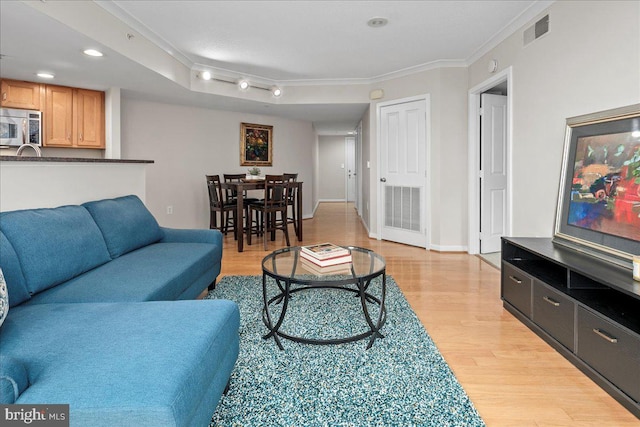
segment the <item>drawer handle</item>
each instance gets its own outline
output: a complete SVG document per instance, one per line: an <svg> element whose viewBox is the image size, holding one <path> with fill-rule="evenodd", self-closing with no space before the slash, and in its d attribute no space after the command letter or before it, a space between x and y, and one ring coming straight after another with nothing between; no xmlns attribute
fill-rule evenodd
<svg viewBox="0 0 640 427"><path fill-rule="evenodd" d="M556 307L559 307L560 305L560 303L547 296L545 296L544 295L543 300L552 305Z"/></svg>
<svg viewBox="0 0 640 427"><path fill-rule="evenodd" d="M617 343L617 338L611 336L605 332L597 328L594 328L593 331L595 334L606 340L611 343Z"/></svg>
<svg viewBox="0 0 640 427"><path fill-rule="evenodd" d="M522 280L521 280L516 277L512 275L510 275L509 278L513 281L518 284L522 284Z"/></svg>

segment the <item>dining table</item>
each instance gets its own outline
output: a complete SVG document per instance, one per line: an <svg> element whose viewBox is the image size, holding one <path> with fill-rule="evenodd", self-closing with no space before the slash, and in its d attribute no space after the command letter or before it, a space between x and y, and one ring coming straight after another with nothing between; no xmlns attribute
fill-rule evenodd
<svg viewBox="0 0 640 427"><path fill-rule="evenodd" d="M237 205L236 218L244 218L244 204L245 192L248 190L264 190L265 186L265 179L248 179L237 182L226 182L221 184L223 188L234 190L237 195ZM295 181L289 183L297 188L296 194L295 207L297 214L296 222L297 220L296 229L298 230L297 237L298 242L303 240L302 201L302 186L303 182L299 181ZM236 231L237 235L237 248L238 252L243 252L244 242L244 226L239 226ZM246 221L250 221L249 217Z"/></svg>

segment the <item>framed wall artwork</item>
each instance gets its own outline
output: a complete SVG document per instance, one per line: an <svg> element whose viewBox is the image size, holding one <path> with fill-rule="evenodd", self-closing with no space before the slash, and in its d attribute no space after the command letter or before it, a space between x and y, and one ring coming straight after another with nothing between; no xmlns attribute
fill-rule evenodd
<svg viewBox="0 0 640 427"><path fill-rule="evenodd" d="M247 123L241 123L240 152L240 166L272 166L273 144L273 126Z"/></svg>
<svg viewBox="0 0 640 427"><path fill-rule="evenodd" d="M555 242L568 243L578 249L630 267L632 255L640 255L640 104L567 119L563 167L556 219Z"/></svg>

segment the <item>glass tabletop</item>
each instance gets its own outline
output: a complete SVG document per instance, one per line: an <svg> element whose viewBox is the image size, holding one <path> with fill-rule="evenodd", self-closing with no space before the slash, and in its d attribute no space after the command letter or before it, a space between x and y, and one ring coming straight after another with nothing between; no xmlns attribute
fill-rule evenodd
<svg viewBox="0 0 640 427"><path fill-rule="evenodd" d="M365 278L374 275L378 275L386 269L385 259L380 255L369 249L351 246L342 246L350 251L352 261L335 266L325 267L320 267L300 256L300 247L289 247L277 250L266 256L262 262L263 272L276 277L292 279L299 281L304 281L308 280L319 281L325 280L330 281L335 280L337 276L352 280Z"/></svg>

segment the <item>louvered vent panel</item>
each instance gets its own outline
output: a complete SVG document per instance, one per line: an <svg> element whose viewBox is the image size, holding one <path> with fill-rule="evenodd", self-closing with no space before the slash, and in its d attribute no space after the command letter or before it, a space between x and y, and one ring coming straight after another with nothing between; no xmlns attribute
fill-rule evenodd
<svg viewBox="0 0 640 427"><path fill-rule="evenodd" d="M421 203L420 187L414 187L392 186L387 185L385 188L385 226L420 232L421 226L420 221L421 215L420 209Z"/></svg>
<svg viewBox="0 0 640 427"><path fill-rule="evenodd" d="M549 31L549 15L545 15L544 17L539 20L534 24L525 30L523 34L523 41L525 46L544 35Z"/></svg>

